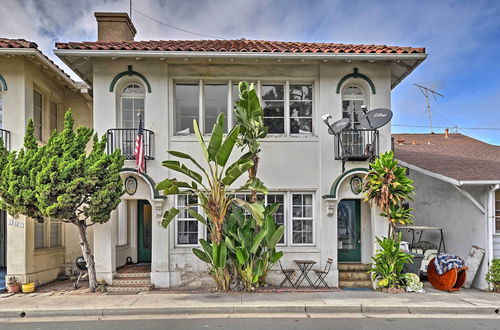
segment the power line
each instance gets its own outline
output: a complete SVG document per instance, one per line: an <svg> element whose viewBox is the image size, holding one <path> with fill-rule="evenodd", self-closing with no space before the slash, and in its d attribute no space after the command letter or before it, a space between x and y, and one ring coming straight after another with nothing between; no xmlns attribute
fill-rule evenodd
<svg viewBox="0 0 500 330"><path fill-rule="evenodd" d="M483 130L500 131L500 128L486 128L480 127L482 128L476 127L472 128L468 127L462 127L454 126L454 128L465 130ZM428 126L423 125L419 125L401 124L392 124L392 126L405 127L424 128L428 128ZM432 126L435 128L451 128L448 126Z"/></svg>
<svg viewBox="0 0 500 330"><path fill-rule="evenodd" d="M212 36L192 31L177 27L159 20L148 15L134 8L131 10L157 23L164 26L178 30L184 32L199 36L205 37L208 38L225 40L225 38Z"/></svg>

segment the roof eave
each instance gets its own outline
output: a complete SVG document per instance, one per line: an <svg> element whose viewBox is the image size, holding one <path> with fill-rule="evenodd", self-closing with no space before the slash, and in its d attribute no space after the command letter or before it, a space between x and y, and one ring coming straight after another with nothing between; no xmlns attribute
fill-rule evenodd
<svg viewBox="0 0 500 330"><path fill-rule="evenodd" d="M0 48L0 54L26 55L33 55L43 64L50 68L54 72L74 90L79 90L80 88L75 81L68 77L64 71L58 67L47 58L42 52L37 49L31 48Z"/></svg>

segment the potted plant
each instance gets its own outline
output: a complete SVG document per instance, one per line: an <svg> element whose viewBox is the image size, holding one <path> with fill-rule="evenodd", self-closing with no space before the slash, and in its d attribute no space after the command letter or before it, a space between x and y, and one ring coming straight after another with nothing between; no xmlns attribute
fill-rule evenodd
<svg viewBox="0 0 500 330"><path fill-rule="evenodd" d="M500 259L496 258L498 259L493 259L488 272L486 275L486 281L490 283L492 285L492 289L497 292L500 292Z"/></svg>
<svg viewBox="0 0 500 330"><path fill-rule="evenodd" d="M20 284L15 276L9 276L8 278L7 285L7 289L9 293L19 293L20 291Z"/></svg>
<svg viewBox="0 0 500 330"><path fill-rule="evenodd" d="M31 293L35 291L35 287L37 286L35 284L32 280L31 282L31 278L29 278L28 281L30 282L23 284L22 285L22 292L25 293Z"/></svg>

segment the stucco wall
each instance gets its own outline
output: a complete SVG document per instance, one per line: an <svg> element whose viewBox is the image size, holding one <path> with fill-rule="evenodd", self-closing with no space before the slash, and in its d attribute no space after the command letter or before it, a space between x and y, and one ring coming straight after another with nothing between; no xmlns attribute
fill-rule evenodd
<svg viewBox="0 0 500 330"><path fill-rule="evenodd" d="M486 217L473 203L454 188L451 184L414 171L410 170L410 178L414 180L414 185L416 189L416 195L410 205L414 210L414 225L425 225L441 227L444 229L444 237L446 245L447 253L455 254L466 258L472 245L477 245L485 249L487 248ZM486 289L487 285L484 279L487 268L487 257L486 255L472 285L477 288ZM483 187L470 187L461 187L472 194L482 205L486 207L487 190ZM439 235L435 233L431 234L425 233L422 239L439 244ZM411 241L411 237L405 236L406 239Z"/></svg>
<svg viewBox="0 0 500 330"><path fill-rule="evenodd" d="M165 150L179 150L193 155L202 163L202 156L195 138L190 136L173 136L173 125L174 103L172 95L174 80L195 81L199 79L246 80L282 81L287 80L314 82L313 136L293 137L267 137L262 144L262 161L259 168L259 176L271 191L301 191L314 193L314 228L317 237L314 245L305 247L291 246L281 248L286 253L283 262L285 266L292 266L294 259L311 259L318 262L318 266L323 267L327 258L333 257L335 261L328 282L337 286L337 243L336 212L328 217L326 203L320 196L329 194L332 183L342 173L342 163L333 159L334 138L330 136L321 120L323 114L331 113L334 121L341 118L341 94L336 94L336 87L342 77L353 72L354 67L372 79L376 88L376 94L369 94L369 108L390 107L390 63L382 61L373 63L364 62L350 63L343 62L299 63L292 61L285 63L269 62L221 63L217 64L176 62L170 63L156 59L93 59L94 103L95 110L93 121L95 129L102 134L108 129L119 127L117 94L129 81L143 84L142 80L134 76L125 76L118 81L113 92L109 91L111 82L116 75L127 70L128 65L145 76L151 84L151 92L145 94L145 128L155 131L155 161L147 161L147 173L156 183L169 176L182 177L169 171L161 166L161 161L169 158ZM153 245L152 279L155 285L198 284L206 279L192 274L206 270L206 266L193 255L190 248L175 248L174 243L174 225L165 230L159 225L162 213L172 205L170 197L162 203L153 229L154 237L167 237L167 244ZM101 239L96 239L95 250L106 255L98 257L103 264L100 273L104 279L110 280L115 269L111 265L118 256L122 264L123 255L103 240L113 234L112 224L94 228ZM374 212L364 212L370 215L363 219L364 239L383 231L368 224L380 221ZM380 150L390 149L390 124L381 129ZM365 242L363 262L368 262L370 253L373 249L372 242ZM367 162L346 162L346 169L361 167L367 167ZM368 86L360 79L353 79L344 84L356 83L369 92ZM236 159L238 151L231 156ZM126 167L135 167L132 162ZM140 198L135 196L126 198Z"/></svg>

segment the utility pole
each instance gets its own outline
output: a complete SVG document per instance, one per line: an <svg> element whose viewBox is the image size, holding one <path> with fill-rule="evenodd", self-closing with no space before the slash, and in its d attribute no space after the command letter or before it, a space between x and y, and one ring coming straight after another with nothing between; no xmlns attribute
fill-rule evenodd
<svg viewBox="0 0 500 330"><path fill-rule="evenodd" d="M130 0L129 3L129 10L130 16L129 14L131 21L132 19L132 0Z"/></svg>
<svg viewBox="0 0 500 330"><path fill-rule="evenodd" d="M433 132L432 119L431 106L430 108L429 96L432 95L435 101L436 99L436 95L443 97L445 96L441 94L434 90L424 86L414 83L413 85L417 87L422 93L426 99L426 103L427 107L426 109L428 113L429 119L430 131L431 135Z"/></svg>

